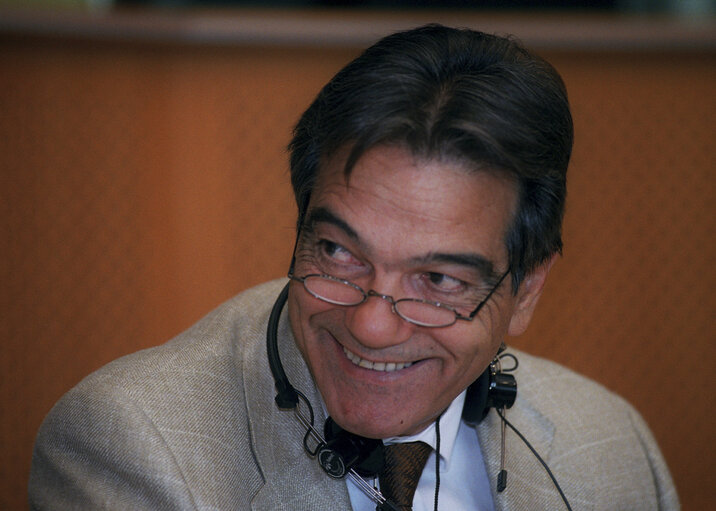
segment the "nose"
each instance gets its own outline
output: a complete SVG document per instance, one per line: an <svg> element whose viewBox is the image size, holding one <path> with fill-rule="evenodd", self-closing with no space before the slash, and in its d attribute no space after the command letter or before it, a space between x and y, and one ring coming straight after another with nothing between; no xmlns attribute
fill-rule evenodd
<svg viewBox="0 0 716 511"><path fill-rule="evenodd" d="M391 297L370 291L367 300L359 305L346 309L346 325L354 338L364 346L373 349L378 349L400 344L406 341L411 336L412 326L393 312L392 301Z"/></svg>

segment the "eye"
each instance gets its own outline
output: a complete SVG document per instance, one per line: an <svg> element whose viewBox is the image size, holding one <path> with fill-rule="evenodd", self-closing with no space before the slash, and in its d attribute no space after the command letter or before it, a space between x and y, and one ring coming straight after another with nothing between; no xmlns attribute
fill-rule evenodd
<svg viewBox="0 0 716 511"><path fill-rule="evenodd" d="M359 261L355 258L351 252L339 244L329 240L320 240L318 245L321 256L327 258L332 262L335 263L351 265L359 264Z"/></svg>
<svg viewBox="0 0 716 511"><path fill-rule="evenodd" d="M464 291L467 286L463 281L445 274L437 272L429 272L425 274L425 278L433 288L440 292L453 293Z"/></svg>

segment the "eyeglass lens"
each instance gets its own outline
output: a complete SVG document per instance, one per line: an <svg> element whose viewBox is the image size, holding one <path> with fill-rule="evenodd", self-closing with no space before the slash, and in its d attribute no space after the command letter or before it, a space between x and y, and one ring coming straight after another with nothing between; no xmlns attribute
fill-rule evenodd
<svg viewBox="0 0 716 511"><path fill-rule="evenodd" d="M419 324L427 326L448 326L456 321L455 313L450 309L439 307L434 304L411 300L401 300L395 303L396 312L402 317Z"/></svg>
<svg viewBox="0 0 716 511"><path fill-rule="evenodd" d="M306 276L303 281L305 287L310 293L320 299L336 304L349 306L359 304L365 299L365 295L360 289L340 280L321 276Z"/></svg>
<svg viewBox="0 0 716 511"><path fill-rule="evenodd" d="M358 287L348 282L326 276L313 275L303 278L304 287L315 297L333 304L349 306L357 305L363 302L366 297L365 293ZM402 299L393 302L394 309L397 314L407 320L423 326L447 326L455 322L456 316L452 310L435 304L411 299Z"/></svg>

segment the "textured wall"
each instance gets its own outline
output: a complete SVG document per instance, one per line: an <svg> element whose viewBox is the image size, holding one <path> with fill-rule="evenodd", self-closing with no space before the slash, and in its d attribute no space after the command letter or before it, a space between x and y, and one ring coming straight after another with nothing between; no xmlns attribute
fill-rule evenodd
<svg viewBox="0 0 716 511"><path fill-rule="evenodd" d="M117 356L163 342L241 289L285 273L293 240L294 207L288 183L284 150L293 123L321 85L356 52L349 50L275 49L65 42L16 38L0 41L0 316L2 328L0 382L0 436L4 459L0 481L0 509L22 509L33 435L52 404L83 376ZM709 478L714 469L714 398L711 386L714 358L714 139L716 69L712 54L562 53L548 55L567 81L574 112L577 136L570 181L564 257L555 267L531 329L513 344L565 363L624 395L646 416L662 446L687 509L706 508L716 497Z"/></svg>

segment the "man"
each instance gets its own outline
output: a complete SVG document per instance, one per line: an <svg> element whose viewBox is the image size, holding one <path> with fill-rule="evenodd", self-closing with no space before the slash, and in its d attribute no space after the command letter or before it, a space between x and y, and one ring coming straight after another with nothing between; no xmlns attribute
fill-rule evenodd
<svg viewBox="0 0 716 511"><path fill-rule="evenodd" d="M299 209L297 241L290 268L286 311L281 315L286 280L269 283L239 295L170 343L120 359L85 379L55 406L38 434L30 483L30 503L35 509L355 509L472 509L678 509L679 503L667 467L646 425L629 405L600 386L554 364L513 350L498 354L506 337L526 330L551 267L561 248L561 228L573 127L564 87L555 69L510 40L467 30L428 26L384 38L335 76L300 119L290 146L292 181ZM412 468L418 488L401 497L391 486L408 471L393 469L394 452L417 447L422 453ZM504 432L502 418L515 396L506 371L511 368L519 389L507 418L543 458L555 480L517 435ZM358 476L343 477L343 463L354 463ZM481 391L491 379L497 389Z"/></svg>

